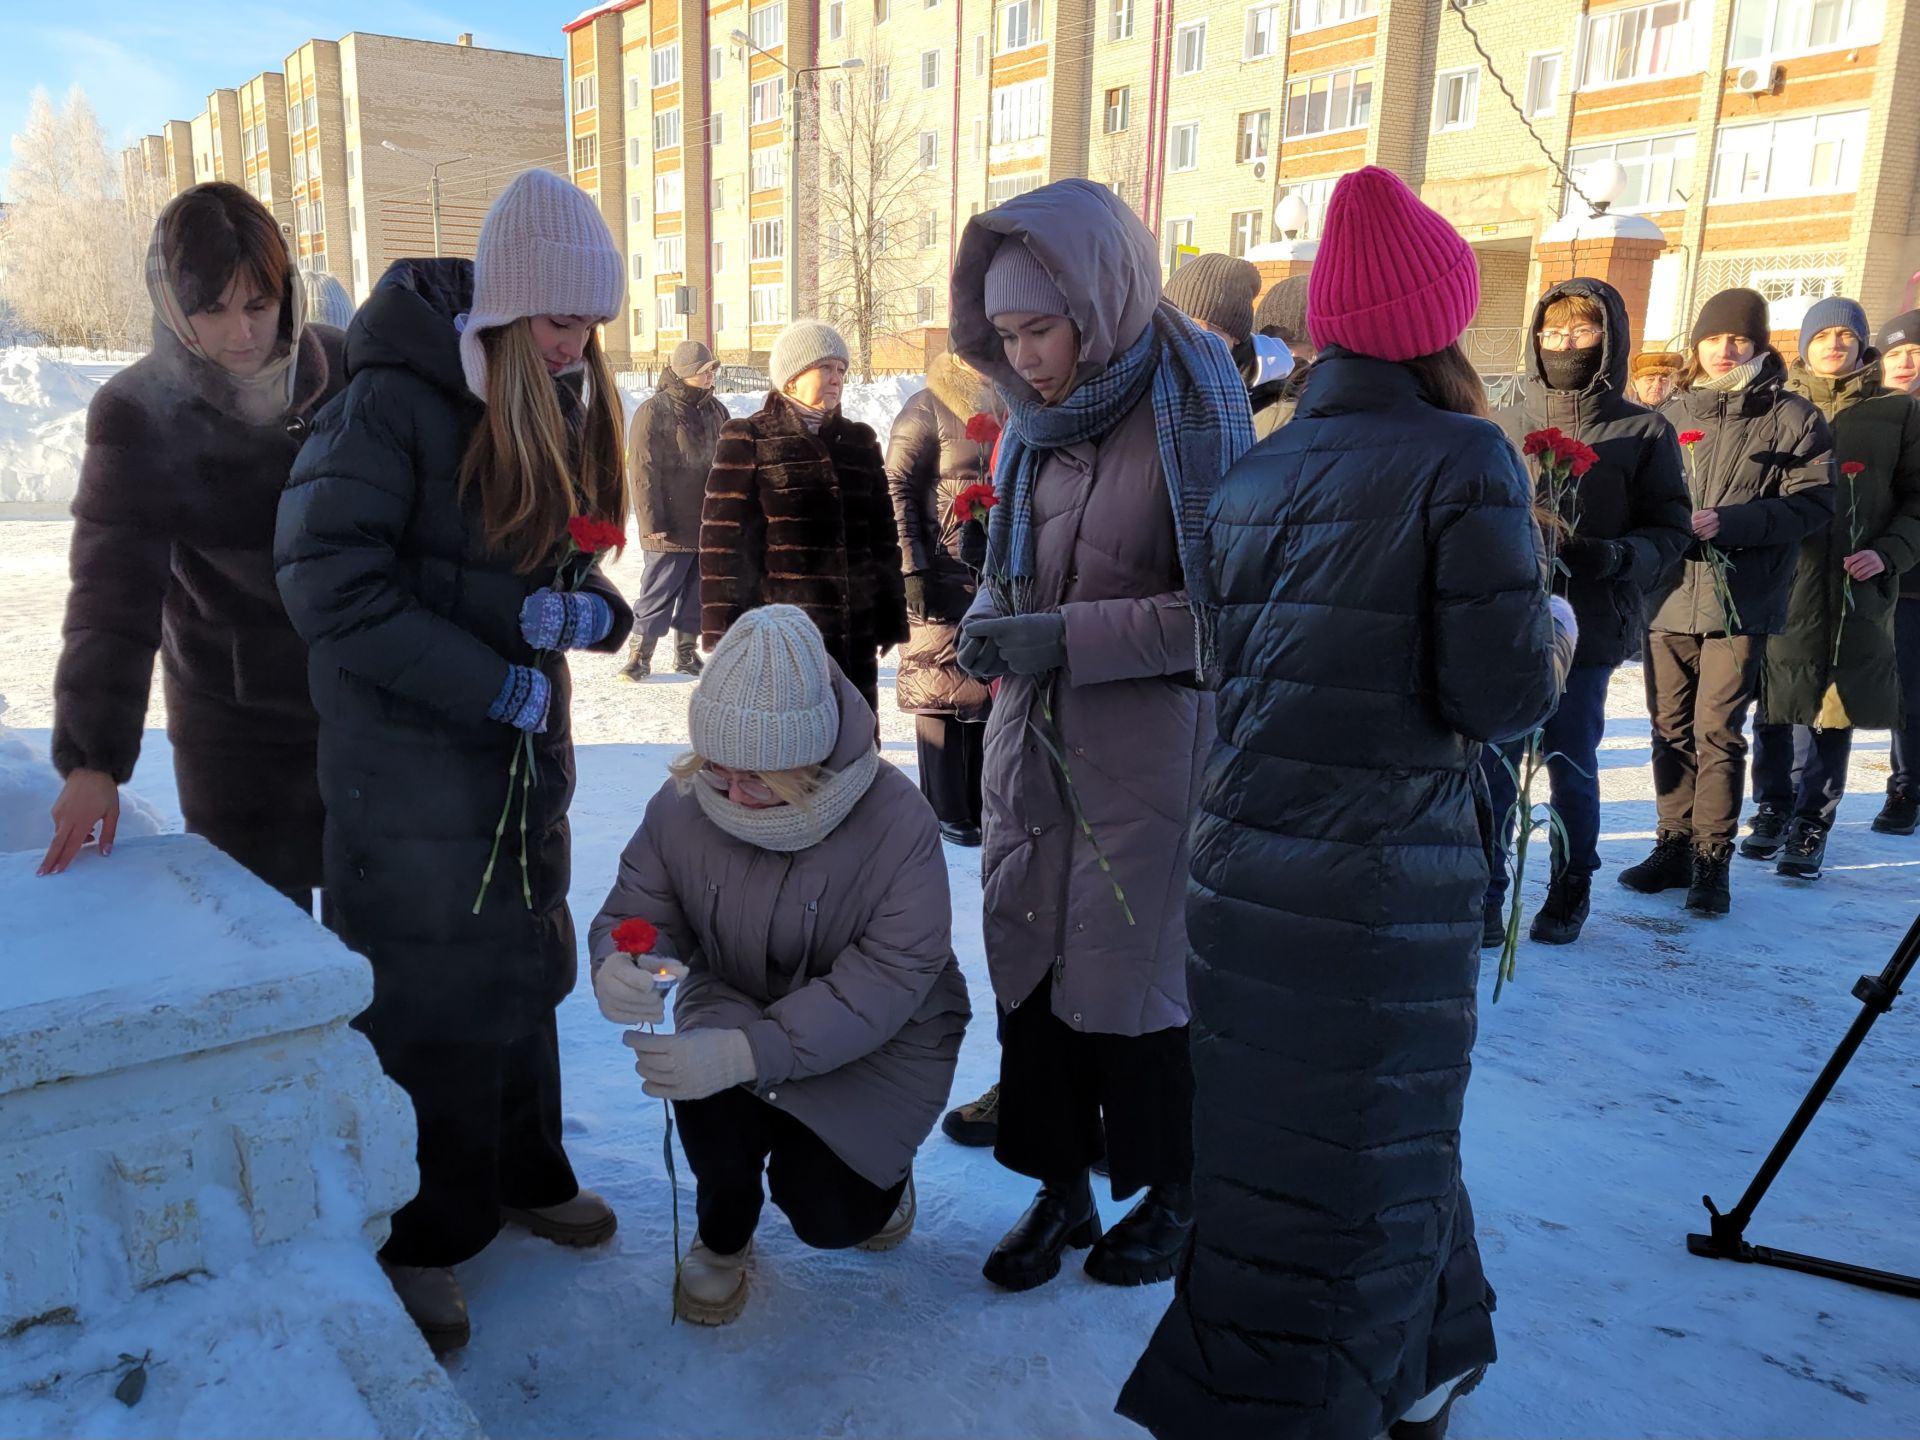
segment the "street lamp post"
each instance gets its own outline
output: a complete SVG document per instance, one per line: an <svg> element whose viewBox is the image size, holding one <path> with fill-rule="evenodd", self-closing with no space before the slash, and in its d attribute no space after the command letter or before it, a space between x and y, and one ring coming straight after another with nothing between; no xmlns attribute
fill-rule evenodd
<svg viewBox="0 0 1920 1440"><path fill-rule="evenodd" d="M788 170L785 262L787 278L788 323L798 318L799 302L799 156L801 132L801 80L806 76L832 70L862 70L865 62L856 56L832 64L796 68L754 43L745 31L734 29L729 37L732 41L778 64L791 78L791 95L788 109L792 120Z"/></svg>
<svg viewBox="0 0 1920 1440"><path fill-rule="evenodd" d="M396 145L391 140L384 140L380 143L384 149L417 161L428 166L430 170L430 193L434 254L436 258L442 254L440 169L463 162L473 157L468 155L437 161L433 161L424 156Z"/></svg>

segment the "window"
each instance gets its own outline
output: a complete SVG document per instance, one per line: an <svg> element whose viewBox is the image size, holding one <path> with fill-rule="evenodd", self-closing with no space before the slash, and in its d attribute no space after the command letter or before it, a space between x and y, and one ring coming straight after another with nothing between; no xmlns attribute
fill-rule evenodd
<svg viewBox="0 0 1920 1440"><path fill-rule="evenodd" d="M1716 202L1847 192L1857 190L1867 130L1868 111L1860 110L1720 129L1709 197Z"/></svg>
<svg viewBox="0 0 1920 1440"><path fill-rule="evenodd" d="M677 148L681 142L681 110L677 107L672 109L655 113L652 122L653 147L656 151Z"/></svg>
<svg viewBox="0 0 1920 1440"><path fill-rule="evenodd" d="M774 146L754 150L751 156L750 182L752 191L762 191L778 189L784 187L787 169L784 147Z"/></svg>
<svg viewBox="0 0 1920 1440"><path fill-rule="evenodd" d="M684 173L678 170L658 173L655 178L655 209L657 213L670 213L684 210Z"/></svg>
<svg viewBox="0 0 1920 1440"><path fill-rule="evenodd" d="M1661 3L1591 15L1586 21L1580 79L1580 88L1641 80L1699 69L1692 0L1665 0Z"/></svg>
<svg viewBox="0 0 1920 1440"><path fill-rule="evenodd" d="M677 83L681 79L680 64L680 45L676 42L652 50L650 67L652 84L655 88Z"/></svg>
<svg viewBox="0 0 1920 1440"><path fill-rule="evenodd" d="M347 176L350 181L357 177L357 155L355 151L349 150L347 154L346 166Z"/></svg>
<svg viewBox="0 0 1920 1440"><path fill-rule="evenodd" d="M1436 132L1460 131L1472 128L1476 120L1479 67L1470 69L1441 72L1436 79L1433 127Z"/></svg>
<svg viewBox="0 0 1920 1440"><path fill-rule="evenodd" d="M290 131L298 131L304 128L303 123L303 106L297 101L288 107L288 125Z"/></svg>
<svg viewBox="0 0 1920 1440"><path fill-rule="evenodd" d="M305 125L309 128L317 126L317 98L310 97L305 100Z"/></svg>
<svg viewBox="0 0 1920 1440"><path fill-rule="evenodd" d="M1175 73L1182 76L1196 74L1204 68L1206 47L1207 22L1203 20L1178 27L1175 33Z"/></svg>
<svg viewBox="0 0 1920 1440"><path fill-rule="evenodd" d="M1118 41L1130 39L1134 33L1134 0L1109 0L1111 9L1110 14L1109 35L1111 40Z"/></svg>
<svg viewBox="0 0 1920 1440"><path fill-rule="evenodd" d="M784 3L776 3L751 10L749 14L748 33L753 45L763 50L771 50L782 46L785 38L785 24Z"/></svg>
<svg viewBox="0 0 1920 1440"><path fill-rule="evenodd" d="M715 240L711 248L711 264L714 274L724 273L726 268L726 244L724 240Z"/></svg>
<svg viewBox="0 0 1920 1440"><path fill-rule="evenodd" d="M1168 220L1163 228L1166 247L1166 262L1170 274L1184 258L1178 252L1184 248L1191 248L1193 242L1194 220L1188 219Z"/></svg>
<svg viewBox="0 0 1920 1440"><path fill-rule="evenodd" d="M984 147L985 121L980 117L975 117L972 122L971 133L971 158L978 160L983 155Z"/></svg>
<svg viewBox="0 0 1920 1440"><path fill-rule="evenodd" d="M639 108L643 91L639 77L629 77L627 81L627 108L632 109Z"/></svg>
<svg viewBox="0 0 1920 1440"><path fill-rule="evenodd" d="M1292 19L1292 31L1298 33L1326 27L1377 14L1379 0L1294 0Z"/></svg>
<svg viewBox="0 0 1920 1440"><path fill-rule="evenodd" d="M750 91L750 119L752 124L759 124L779 121L783 116L785 80L781 75L752 84Z"/></svg>
<svg viewBox="0 0 1920 1440"><path fill-rule="evenodd" d="M1614 213L1684 208L1694 160L1694 137L1690 132L1673 135L1575 148L1568 152L1568 169L1577 177L1589 166L1609 158L1620 162L1628 181L1620 197L1609 206ZM1564 211L1569 214L1580 201L1570 190L1565 197Z"/></svg>
<svg viewBox="0 0 1920 1440"><path fill-rule="evenodd" d="M1045 183L1045 174L1034 173L1019 176L992 178L988 184L988 204L990 208L1017 196L1035 190Z"/></svg>
<svg viewBox="0 0 1920 1440"><path fill-rule="evenodd" d="M1197 121L1173 126L1170 133L1170 170L1178 173L1198 169L1198 142L1200 125Z"/></svg>
<svg viewBox="0 0 1920 1440"><path fill-rule="evenodd" d="M632 332L635 337L639 337L645 333L644 326L644 312L640 307L634 307L631 312L631 318Z"/></svg>
<svg viewBox="0 0 1920 1440"><path fill-rule="evenodd" d="M311 219L309 228L317 234L326 230L326 223L324 202L316 201L311 205ZM324 244L323 240L317 239L317 243Z"/></svg>
<svg viewBox="0 0 1920 1440"><path fill-rule="evenodd" d="M1040 39L1036 0L1004 0L1000 10L999 49L1001 53L1022 49L1036 43Z"/></svg>
<svg viewBox="0 0 1920 1440"><path fill-rule="evenodd" d="M775 283L752 286L750 290L750 324L757 326L784 325L786 317L786 294L784 285Z"/></svg>
<svg viewBox="0 0 1920 1440"><path fill-rule="evenodd" d="M830 261L839 261L845 257L844 231L841 223L835 222L827 227L824 242L824 258Z"/></svg>
<svg viewBox="0 0 1920 1440"><path fill-rule="evenodd" d="M642 142L639 136L630 136L628 142L628 163L630 168L639 168L642 164L645 153L642 147Z"/></svg>
<svg viewBox="0 0 1920 1440"><path fill-rule="evenodd" d="M920 245L922 249L932 248L938 243L939 233L939 211L932 209L923 211L920 228Z"/></svg>
<svg viewBox="0 0 1920 1440"><path fill-rule="evenodd" d="M1243 113L1239 118L1238 136L1236 150L1236 161L1242 164L1266 160L1268 156L1271 112L1264 111Z"/></svg>
<svg viewBox="0 0 1920 1440"><path fill-rule="evenodd" d="M891 227L887 217L880 217L873 221L870 233L871 246L874 254L884 254L890 246Z"/></svg>
<svg viewBox="0 0 1920 1440"><path fill-rule="evenodd" d="M938 133L934 131L922 131L919 136L918 160L921 170L932 170L937 168L939 155Z"/></svg>
<svg viewBox="0 0 1920 1440"><path fill-rule="evenodd" d="M1796 330L1815 301L1840 294L1844 271L1841 267L1820 267L1795 270L1772 270L1754 269L1748 283L1769 302L1769 329Z"/></svg>
<svg viewBox="0 0 1920 1440"><path fill-rule="evenodd" d="M349 205L349 228L350 232L357 231L359 223L357 207Z"/></svg>
<svg viewBox="0 0 1920 1440"><path fill-rule="evenodd" d="M1262 242L1261 232L1263 216L1261 211L1251 211L1235 212L1230 219L1230 238L1229 253L1237 258L1244 257L1249 250Z"/></svg>
<svg viewBox="0 0 1920 1440"><path fill-rule="evenodd" d="M631 257L631 270L632 280L637 283L644 280L644 261L641 253L635 252Z"/></svg>
<svg viewBox="0 0 1920 1440"><path fill-rule="evenodd" d="M993 92L991 142L995 145L1034 138L1043 132L1046 81L1034 80L1000 88Z"/></svg>
<svg viewBox="0 0 1920 1440"><path fill-rule="evenodd" d="M656 273L663 276L680 273L684 270L684 237L679 236L656 237Z"/></svg>
<svg viewBox="0 0 1920 1440"><path fill-rule="evenodd" d="M986 70L986 37L982 35L977 35L974 42L974 72L976 76L984 75Z"/></svg>
<svg viewBox="0 0 1920 1440"><path fill-rule="evenodd" d="M1246 17L1246 27L1243 57L1245 61L1256 61L1271 58L1278 54L1281 29L1278 5L1265 5L1248 10Z"/></svg>
<svg viewBox="0 0 1920 1440"><path fill-rule="evenodd" d="M940 84L941 52L935 49L922 52L920 59L920 82L922 90L935 88Z"/></svg>
<svg viewBox="0 0 1920 1440"><path fill-rule="evenodd" d="M302 150L294 152L292 159L292 169L293 183L297 186L304 184L308 178L306 152Z"/></svg>
<svg viewBox="0 0 1920 1440"><path fill-rule="evenodd" d="M877 24L883 24L890 20L892 7L891 0L874 0L874 16Z"/></svg>
<svg viewBox="0 0 1920 1440"><path fill-rule="evenodd" d="M749 247L749 259L755 261L777 260L784 257L784 221L779 218L751 222L750 226Z"/></svg>
<svg viewBox="0 0 1920 1440"><path fill-rule="evenodd" d="M1535 53L1529 57L1523 111L1528 118L1546 117L1556 113L1562 58L1559 52Z"/></svg>
<svg viewBox="0 0 1920 1440"><path fill-rule="evenodd" d="M715 211L724 211L727 207L727 196L726 177L718 177L713 181L712 200L712 206Z"/></svg>
<svg viewBox="0 0 1920 1440"><path fill-rule="evenodd" d="M596 168L598 162L597 145L597 135L586 135L575 138L573 149L573 167L576 174L582 174Z"/></svg>
<svg viewBox="0 0 1920 1440"><path fill-rule="evenodd" d="M724 71L724 47L716 46L710 48L709 59L709 76L711 81L718 81L722 79Z"/></svg>
<svg viewBox="0 0 1920 1440"><path fill-rule="evenodd" d="M348 127L355 124L355 101L352 95L345 97L345 120ZM216 151L218 148L218 139L216 135Z"/></svg>
<svg viewBox="0 0 1920 1440"><path fill-rule="evenodd" d="M844 165L841 157L837 154L828 156L829 185L837 191L844 183Z"/></svg>
<svg viewBox="0 0 1920 1440"><path fill-rule="evenodd" d="M656 295L656 330L661 331L670 331L680 328L682 322L677 310L676 297L672 292Z"/></svg>
<svg viewBox="0 0 1920 1440"><path fill-rule="evenodd" d="M714 306L714 325L716 332L724 331L728 328L727 317L727 306L725 301L715 301Z"/></svg>
<svg viewBox="0 0 1920 1440"><path fill-rule="evenodd" d="M1370 121L1373 66L1361 67L1289 81L1285 133L1288 138L1330 133L1351 128L1364 128Z"/></svg>
<svg viewBox="0 0 1920 1440"><path fill-rule="evenodd" d="M595 109L597 101L597 79L593 74L575 78L574 84L574 112L579 113Z"/></svg>
<svg viewBox="0 0 1920 1440"><path fill-rule="evenodd" d="M1326 178L1289 184L1280 197L1284 199L1288 195L1297 196L1306 207L1308 216L1306 227L1291 238L1300 239L1317 239L1324 221L1325 213L1336 179Z"/></svg>
<svg viewBox="0 0 1920 1440"><path fill-rule="evenodd" d="M935 292L933 286L919 286L916 291L916 322L923 325L930 324L934 317Z"/></svg>
<svg viewBox="0 0 1920 1440"><path fill-rule="evenodd" d="M354 275L356 284L362 286L365 282L365 264L364 257L356 255L354 261Z"/></svg>
<svg viewBox="0 0 1920 1440"><path fill-rule="evenodd" d="M891 88L890 80L891 68L890 64L882 64L873 68L872 79L872 91L874 100L879 103L885 103L890 100Z"/></svg>
<svg viewBox="0 0 1920 1440"><path fill-rule="evenodd" d="M1883 0L1737 0L1727 54L1730 63L1877 43L1881 36Z"/></svg>
<svg viewBox="0 0 1920 1440"><path fill-rule="evenodd" d="M1103 133L1118 134L1126 131L1130 123L1130 85L1106 90L1103 111Z"/></svg>
<svg viewBox="0 0 1920 1440"><path fill-rule="evenodd" d="M845 36L845 0L831 0L826 8L827 30L828 39L836 42Z"/></svg>
<svg viewBox="0 0 1920 1440"><path fill-rule="evenodd" d="M644 220L646 215L644 197L638 194L629 196L629 223L635 225L641 224Z"/></svg>
<svg viewBox="0 0 1920 1440"><path fill-rule="evenodd" d="M716 147L722 144L724 139L724 114L716 109L710 116L708 121L710 134L710 143Z"/></svg>

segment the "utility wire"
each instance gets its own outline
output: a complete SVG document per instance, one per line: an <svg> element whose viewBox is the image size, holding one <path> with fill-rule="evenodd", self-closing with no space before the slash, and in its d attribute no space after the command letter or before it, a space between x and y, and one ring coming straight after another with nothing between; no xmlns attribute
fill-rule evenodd
<svg viewBox="0 0 1920 1440"><path fill-rule="evenodd" d="M1522 125L1565 186L1597 215L1601 210L1583 191L1535 128L1486 48L1479 34L1465 15L1466 0L1445 0L1447 8L1456 14L1472 45Z"/></svg>

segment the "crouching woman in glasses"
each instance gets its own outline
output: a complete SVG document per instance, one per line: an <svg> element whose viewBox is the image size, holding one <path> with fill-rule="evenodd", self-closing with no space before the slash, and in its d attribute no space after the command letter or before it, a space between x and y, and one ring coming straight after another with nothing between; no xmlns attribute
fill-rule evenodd
<svg viewBox="0 0 1920 1440"><path fill-rule="evenodd" d="M607 1018L635 1026L665 1019L655 974L687 972L674 1006L674 1034L627 1033L646 1092L674 1101L683 1148L696 1177L699 1233L678 1278L675 1312L692 1323L726 1324L746 1305L751 1242L764 1199L761 1175L801 1241L815 1248L894 1249L914 1226L913 1157L945 1106L970 1008L951 944L951 908L937 819L912 781L878 757L873 710L829 658L819 631L800 609L780 604L743 613L713 649L689 706L691 753L678 761L622 856L618 880L590 931L595 990ZM632 959L618 951L614 930L636 917L658 929L655 951Z"/></svg>

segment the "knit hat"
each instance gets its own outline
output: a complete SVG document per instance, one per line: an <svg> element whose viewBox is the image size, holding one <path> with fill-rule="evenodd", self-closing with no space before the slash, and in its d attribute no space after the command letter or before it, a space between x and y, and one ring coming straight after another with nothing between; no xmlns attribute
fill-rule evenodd
<svg viewBox="0 0 1920 1440"><path fill-rule="evenodd" d="M700 341L690 339L678 343L671 352L669 364L675 375L684 378L696 375L718 364L709 348Z"/></svg>
<svg viewBox="0 0 1920 1440"><path fill-rule="evenodd" d="M724 634L707 659L691 699L688 716L691 747L705 760L732 769L760 772L791 770L822 762L831 755L838 740L840 715L833 670L819 630L802 609L781 603L745 611Z"/></svg>
<svg viewBox="0 0 1920 1440"><path fill-rule="evenodd" d="M1875 347L1883 354L1906 345L1920 344L1920 310L1910 310L1895 317L1886 323L1875 338Z"/></svg>
<svg viewBox="0 0 1920 1440"><path fill-rule="evenodd" d="M1261 298L1254 315L1254 328L1261 333L1277 330L1280 339L1291 347L1309 343L1307 316L1309 281L1308 275L1295 275L1278 282Z"/></svg>
<svg viewBox="0 0 1920 1440"><path fill-rule="evenodd" d="M1643 352L1633 357L1630 363L1630 378L1637 379L1645 375L1655 373L1666 373L1676 378L1683 366L1685 357L1673 352Z"/></svg>
<svg viewBox="0 0 1920 1440"><path fill-rule="evenodd" d="M593 200L571 182L546 169L531 169L518 175L495 200L481 228L474 265L474 295L459 347L468 387L478 397L486 399L486 363L482 331L535 315L578 315L604 322L621 313L625 295L625 262Z"/></svg>
<svg viewBox="0 0 1920 1440"><path fill-rule="evenodd" d="M1869 345L1872 335L1864 309L1857 301L1837 296L1820 299L1808 309L1799 331L1799 352L1804 358L1814 338L1824 330L1836 327L1846 328L1855 336L1862 350Z"/></svg>
<svg viewBox="0 0 1920 1440"><path fill-rule="evenodd" d="M1022 313L1069 316L1069 301L1022 239L1008 238L1001 243L986 271L983 290L983 310L989 321L1003 314Z"/></svg>
<svg viewBox="0 0 1920 1440"><path fill-rule="evenodd" d="M1391 171L1370 165L1340 179L1329 203L1318 252L1309 275L1308 325L1315 346L1338 345L1362 355L1399 362L1438 352L1457 342L1479 307L1479 269L1472 248L1444 218L1427 206Z"/></svg>
<svg viewBox="0 0 1920 1440"><path fill-rule="evenodd" d="M828 360L850 363L850 353L842 336L831 325L815 320L799 320L788 326L776 339L769 356L769 375L773 390L784 392L793 379Z"/></svg>
<svg viewBox="0 0 1920 1440"><path fill-rule="evenodd" d="M325 272L311 271L305 275L305 312L308 323L318 323L345 330L351 322L355 308L351 298L338 280Z"/></svg>
<svg viewBox="0 0 1920 1440"><path fill-rule="evenodd" d="M1261 286L1261 274L1251 263L1225 254L1208 253L1190 259L1177 270L1165 286L1165 298L1189 316L1227 334L1238 345L1249 340L1253 330L1254 302Z"/></svg>
<svg viewBox="0 0 1920 1440"><path fill-rule="evenodd" d="M1751 340L1757 350L1769 348L1770 342L1767 300L1756 291L1744 287L1720 291L1704 304L1690 334L1689 345L1696 349L1702 341L1713 336L1725 334L1745 337Z"/></svg>

